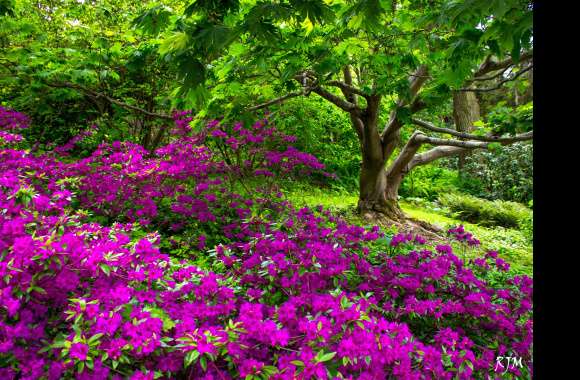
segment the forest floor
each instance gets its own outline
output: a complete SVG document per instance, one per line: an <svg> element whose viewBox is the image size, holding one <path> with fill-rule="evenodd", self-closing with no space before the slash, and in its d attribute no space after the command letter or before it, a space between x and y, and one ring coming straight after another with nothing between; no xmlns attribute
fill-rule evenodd
<svg viewBox="0 0 580 380"><path fill-rule="evenodd" d="M501 257L510 263L513 273L532 275L533 269L533 249L532 242L518 229L499 227L486 227L456 219L441 209L434 203L417 200L401 200L400 205L405 214L412 219L428 223L441 229L440 241L448 241L446 235L447 229L462 224L466 231L470 232L481 241L481 249L475 250L468 250L459 244L453 244L456 252L459 256L474 257L481 255L490 250L497 251ZM288 199L298 207L303 206L314 207L320 205L354 224L366 226L369 224L356 214L357 194L309 187L305 189L299 187L297 188L286 189L285 193ZM379 225L385 230L395 232L391 226ZM430 240L439 240L431 238Z"/></svg>

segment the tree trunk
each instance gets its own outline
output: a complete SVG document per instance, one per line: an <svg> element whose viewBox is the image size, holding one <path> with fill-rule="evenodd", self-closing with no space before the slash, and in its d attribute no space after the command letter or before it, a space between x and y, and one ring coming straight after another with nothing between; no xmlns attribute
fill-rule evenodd
<svg viewBox="0 0 580 380"><path fill-rule="evenodd" d="M472 129L473 123L480 119L480 110L478 101L475 92L457 91L453 91L453 115L457 131L464 132L470 132ZM462 175L463 170L468 152L459 154L458 169L459 175Z"/></svg>
<svg viewBox="0 0 580 380"><path fill-rule="evenodd" d="M528 87L523 95L523 103L525 103L529 102L533 100L533 69L531 69L525 74L527 77L529 83Z"/></svg>
<svg viewBox="0 0 580 380"><path fill-rule="evenodd" d="M159 146L164 136L165 132L168 127L164 125L161 125L156 133L152 143L151 148L152 151L156 150Z"/></svg>
<svg viewBox="0 0 580 380"><path fill-rule="evenodd" d="M360 186L359 193L358 210L360 214L366 217L375 218L377 214L381 214L390 219L399 220L404 217L398 203L398 186L392 186L388 183L384 163L378 162L367 162L363 161L360 173Z"/></svg>
<svg viewBox="0 0 580 380"><path fill-rule="evenodd" d="M376 219L377 216L383 216L393 220L401 220L404 216L399 206L397 197L398 187L394 190L388 183L386 168L386 159L384 154L383 143L377 128L378 120L378 103L381 99L371 99L370 102L377 102L367 109L370 111L362 117L359 121L363 126L363 131L361 144L362 154L362 162L360 174L359 195L358 210L360 214L369 219Z"/></svg>

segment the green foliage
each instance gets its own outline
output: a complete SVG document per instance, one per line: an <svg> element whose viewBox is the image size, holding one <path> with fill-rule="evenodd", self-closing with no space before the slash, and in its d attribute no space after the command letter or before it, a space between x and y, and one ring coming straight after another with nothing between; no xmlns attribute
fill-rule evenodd
<svg viewBox="0 0 580 380"><path fill-rule="evenodd" d="M529 213L529 215L520 220L519 224L520 228L520 229L530 241L533 241L533 213Z"/></svg>
<svg viewBox="0 0 580 380"><path fill-rule="evenodd" d="M13 16L14 14L14 0L0 0L0 16Z"/></svg>
<svg viewBox="0 0 580 380"><path fill-rule="evenodd" d="M467 157L464 169L466 181L477 181L480 185L480 189L473 189L469 193L484 198L509 200L524 203L531 201L533 197L533 145L529 143L518 143L508 146L503 146L495 152L483 151L474 153Z"/></svg>
<svg viewBox="0 0 580 380"><path fill-rule="evenodd" d="M41 7L29 2L16 2L13 17L2 19L0 30L0 98L2 104L25 111L33 121L29 135L41 143L63 144L79 132L94 123L101 124L109 132L102 138L130 140L149 146L164 122L111 102L109 98L118 100L122 103L152 112L170 109L170 93L175 87L173 66L162 60L157 51L158 43L150 36L132 28L130 21L145 9L150 1L136 3L124 0L104 0L95 4L73 0L63 0L55 7ZM152 12L167 22L170 12L154 8Z"/></svg>
<svg viewBox="0 0 580 380"><path fill-rule="evenodd" d="M526 220L531 219L531 211L523 205L514 202L497 200L491 201L471 196L453 193L441 194L438 199L440 204L446 207L459 219L486 226L501 226L505 227L516 228L526 223Z"/></svg>
<svg viewBox="0 0 580 380"><path fill-rule="evenodd" d="M146 10L134 20L134 24L146 33L160 36L160 54L167 60L175 63L181 79L179 94L188 94L190 89L199 95L189 100L210 103L216 94L228 90L222 86L224 78L237 87L242 83L248 83L251 90L238 97L228 97L229 101L241 105L267 99L273 89L276 94L297 88L292 76L299 71L310 70L320 78L320 85L339 75L346 64L357 68L357 83L364 92L403 98L409 97L407 75L420 64L427 64L435 80L423 92L430 105L450 96L449 89L459 87L490 52L502 59L508 52L517 57L521 48L529 48L531 40L531 10L526 3L519 0L478 0L467 2L444 1L427 5L422 1L391 2L374 0L342 1L306 1L290 0L277 2L193 1L182 11L157 5ZM200 75L191 75L190 66L181 64L184 55L198 66L194 71ZM210 83L214 89L211 93L199 91ZM258 98L249 95L255 91Z"/></svg>
<svg viewBox="0 0 580 380"><path fill-rule="evenodd" d="M493 131L499 134L504 133L508 133L512 134L531 131L533 128L533 103L529 103L515 108L507 106L505 101L500 101L490 112L487 117L487 123L491 126Z"/></svg>
<svg viewBox="0 0 580 380"><path fill-rule="evenodd" d="M330 180L324 177L325 183L353 191L357 188L361 159L359 143L348 116L329 103L317 97L295 99L287 103L278 111L270 116L277 127L289 134L297 136L297 141L293 145L300 150L314 154L320 161L326 165L326 171L336 174L338 178Z"/></svg>
<svg viewBox="0 0 580 380"><path fill-rule="evenodd" d="M436 200L438 195L460 190L461 184L457 172L435 165L420 166L409 172L402 182L399 193L402 197L418 197L430 200Z"/></svg>

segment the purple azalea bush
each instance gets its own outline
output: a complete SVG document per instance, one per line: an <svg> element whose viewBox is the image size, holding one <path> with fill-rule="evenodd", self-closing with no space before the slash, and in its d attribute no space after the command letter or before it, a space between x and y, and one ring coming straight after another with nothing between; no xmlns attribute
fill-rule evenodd
<svg viewBox="0 0 580 380"><path fill-rule="evenodd" d="M185 112L175 114L174 141L152 153L129 141L101 145L88 158L60 160L79 139L51 153L35 155L22 148L18 132L30 123L24 115L0 107L0 379L323 379L485 379L505 376L532 377L532 278L510 274L509 265L493 251L467 262L454 254L451 245L430 246L426 238L410 234L387 235L376 226L368 229L350 224L323 209L295 208L275 192L256 191L239 194L235 184L249 177L277 178L324 170L316 158L291 147L294 138L280 133L264 119L247 128L240 124L229 127L215 120L195 134L188 125L192 118ZM496 371L496 356L523 357L524 368L508 368L508 376ZM480 242L459 227L448 232L453 238L475 249Z"/></svg>

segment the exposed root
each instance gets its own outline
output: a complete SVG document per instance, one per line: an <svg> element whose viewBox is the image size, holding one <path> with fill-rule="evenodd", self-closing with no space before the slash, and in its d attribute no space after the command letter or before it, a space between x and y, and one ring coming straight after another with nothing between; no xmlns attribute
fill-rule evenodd
<svg viewBox="0 0 580 380"><path fill-rule="evenodd" d="M437 226L427 222L413 218L407 217L406 222L405 221L406 226L402 226L403 229L408 228L406 229L410 230L405 232L410 232L421 235L434 241L441 241L445 239L446 235L446 231Z"/></svg>
<svg viewBox="0 0 580 380"><path fill-rule="evenodd" d="M369 223L376 224L383 227L395 227L400 232L418 234L426 238L435 242L441 242L445 240L446 236L446 232L439 227L428 222L409 217L403 213L386 213L373 210L365 210L361 215L363 219Z"/></svg>

